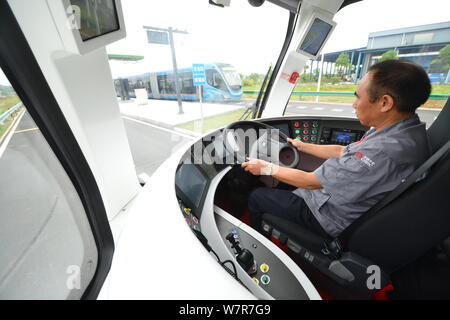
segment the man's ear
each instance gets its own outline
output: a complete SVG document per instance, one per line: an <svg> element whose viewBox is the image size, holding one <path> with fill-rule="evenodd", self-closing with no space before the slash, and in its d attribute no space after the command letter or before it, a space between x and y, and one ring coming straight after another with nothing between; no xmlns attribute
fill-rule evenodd
<svg viewBox="0 0 450 320"><path fill-rule="evenodd" d="M392 97L392 96L385 94L380 99L381 108L381 112L387 112L394 108L394 100Z"/></svg>

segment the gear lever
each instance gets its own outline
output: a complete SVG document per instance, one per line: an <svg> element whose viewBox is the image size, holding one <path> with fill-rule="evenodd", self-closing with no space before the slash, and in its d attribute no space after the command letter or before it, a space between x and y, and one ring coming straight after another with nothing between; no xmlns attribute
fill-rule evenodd
<svg viewBox="0 0 450 320"><path fill-rule="evenodd" d="M238 241L235 240L233 233L231 233L226 236L226 238L231 244L232 249L234 249L236 254L236 259L241 267L251 276L255 275L257 273L256 264L254 260L254 256L253 255L249 250L241 248Z"/></svg>

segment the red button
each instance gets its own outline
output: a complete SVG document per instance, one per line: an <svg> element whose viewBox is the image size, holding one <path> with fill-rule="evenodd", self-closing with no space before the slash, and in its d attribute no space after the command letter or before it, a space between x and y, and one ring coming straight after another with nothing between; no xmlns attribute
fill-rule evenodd
<svg viewBox="0 0 450 320"><path fill-rule="evenodd" d="M199 222L199 220L195 217L193 217L193 222L196 224L200 223Z"/></svg>
<svg viewBox="0 0 450 320"><path fill-rule="evenodd" d="M305 134L309 134L309 130L304 130L303 133Z"/></svg>
<svg viewBox="0 0 450 320"><path fill-rule="evenodd" d="M305 127L309 127L309 123L304 123L303 126Z"/></svg>
<svg viewBox="0 0 450 320"><path fill-rule="evenodd" d="M186 222L190 227L191 224L191 220L188 218L186 218Z"/></svg>
<svg viewBox="0 0 450 320"><path fill-rule="evenodd" d="M309 139L309 137L303 137L304 142L305 141L308 141Z"/></svg>
<svg viewBox="0 0 450 320"><path fill-rule="evenodd" d="M300 125L300 123L298 122L294 122L294 127L299 127Z"/></svg>

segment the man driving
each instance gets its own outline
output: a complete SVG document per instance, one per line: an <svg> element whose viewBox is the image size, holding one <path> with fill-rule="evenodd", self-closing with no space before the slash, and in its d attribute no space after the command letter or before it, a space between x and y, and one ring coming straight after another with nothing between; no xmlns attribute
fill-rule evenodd
<svg viewBox="0 0 450 320"><path fill-rule="evenodd" d="M428 76L422 67L411 62L399 60L388 60L372 66L358 85L355 93L356 99L353 105L356 115L362 125L371 127L360 141L351 144L346 147L337 145L318 145L305 143L298 140L288 139L300 152L307 153L326 160L319 168L312 172L282 167L262 160L250 158L241 166L247 171L255 175L265 174L287 184L297 187L295 191L266 188L259 188L251 193L248 204L253 227L259 230L261 225L261 215L268 213L288 219L320 235L336 237L355 220L378 202L401 183L432 154L425 126L415 112L417 108L426 102L431 92L431 86Z"/></svg>

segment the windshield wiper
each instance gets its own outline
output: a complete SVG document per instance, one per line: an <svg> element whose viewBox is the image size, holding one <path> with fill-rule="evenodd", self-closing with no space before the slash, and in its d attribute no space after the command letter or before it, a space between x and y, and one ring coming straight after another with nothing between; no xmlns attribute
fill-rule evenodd
<svg viewBox="0 0 450 320"><path fill-rule="evenodd" d="M240 120L241 120L247 117L250 112L252 113L251 119L255 119L256 118L261 107L261 105L265 92L264 90L272 70L272 66L270 66L266 74L259 92L256 100L254 104L249 108L246 111L241 117Z"/></svg>

